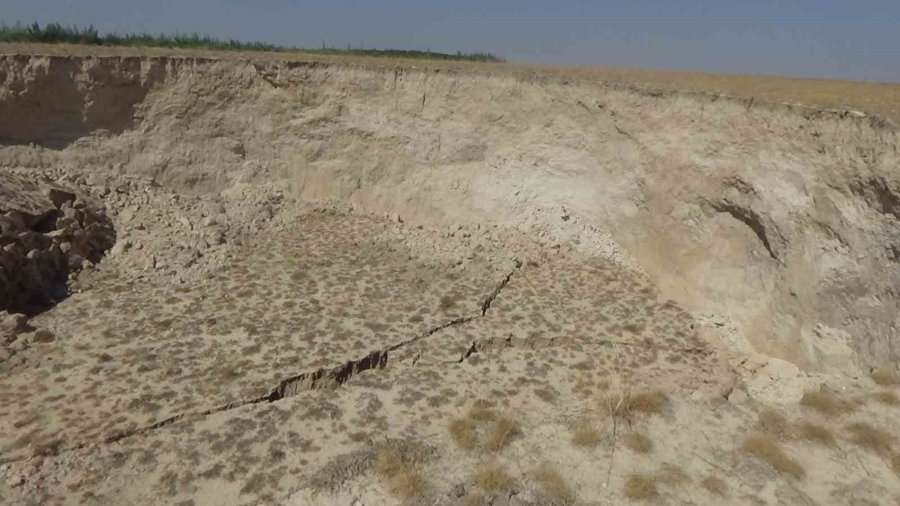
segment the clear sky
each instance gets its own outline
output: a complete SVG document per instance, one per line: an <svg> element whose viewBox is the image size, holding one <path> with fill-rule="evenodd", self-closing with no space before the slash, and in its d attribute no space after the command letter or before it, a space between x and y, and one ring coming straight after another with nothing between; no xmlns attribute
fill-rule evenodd
<svg viewBox="0 0 900 506"><path fill-rule="evenodd" d="M514 61L601 66L617 66L752 73L900 82L900 0L612 0L591 2L575 0L457 0L442 2L423 0L187 0L1 0L0 21L10 24L16 21L92 24L102 32L198 32L224 38L261 41L316 48L322 45L435 50L446 52L493 52Z"/></svg>

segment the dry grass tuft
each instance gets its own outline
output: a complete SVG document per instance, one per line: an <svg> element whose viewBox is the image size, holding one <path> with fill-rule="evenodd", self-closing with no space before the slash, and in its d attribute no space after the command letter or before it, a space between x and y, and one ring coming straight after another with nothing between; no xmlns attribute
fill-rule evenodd
<svg viewBox="0 0 900 506"><path fill-rule="evenodd" d="M787 474L797 479L801 479L805 476L805 472L801 465L787 456L777 441L770 436L766 435L752 435L744 438L741 449L745 452L755 456L765 462L778 472Z"/></svg>
<svg viewBox="0 0 900 506"><path fill-rule="evenodd" d="M657 498L659 494L655 484L654 476L639 474L632 474L627 480L624 487L624 493L626 497L634 501L645 501Z"/></svg>
<svg viewBox="0 0 900 506"><path fill-rule="evenodd" d="M470 420L477 421L487 421L494 420L497 416L486 401L481 400L474 402L468 411L467 416Z"/></svg>
<svg viewBox="0 0 900 506"><path fill-rule="evenodd" d="M726 496L728 488L726 483L721 479L715 476L708 476L701 481L701 486L708 491L713 494L722 497Z"/></svg>
<svg viewBox="0 0 900 506"><path fill-rule="evenodd" d="M483 448L489 451L498 451L506 447L519 431L519 424L515 419L504 415L500 415L488 408L483 403L477 402L468 410L466 418L457 418L451 421L448 427L451 437L458 446L465 450L476 450L482 442Z"/></svg>
<svg viewBox="0 0 900 506"><path fill-rule="evenodd" d="M477 434L475 425L471 420L458 418L451 421L448 427L451 437L458 446L465 450L473 450L477 445Z"/></svg>
<svg viewBox="0 0 900 506"><path fill-rule="evenodd" d="M863 422L859 422L847 426L848 431L852 433L852 437L851 441L861 447L877 453L882 454L889 452L896 438L890 433Z"/></svg>
<svg viewBox="0 0 900 506"><path fill-rule="evenodd" d="M772 409L765 409L759 413L758 417L760 429L766 433L779 438L785 437L789 431L789 424L787 419L780 413Z"/></svg>
<svg viewBox="0 0 900 506"><path fill-rule="evenodd" d="M475 484L486 492L495 492L510 489L514 482L511 476L507 473L506 469L501 466L490 466L484 467L475 475Z"/></svg>
<svg viewBox="0 0 900 506"><path fill-rule="evenodd" d="M853 410L853 405L839 398L830 391L823 389L815 391L809 391L804 394L800 402L801 405L815 410L827 416L835 416L847 413Z"/></svg>
<svg viewBox="0 0 900 506"><path fill-rule="evenodd" d="M875 383L881 386L900 386L900 373L882 369L877 369L872 371L871 376Z"/></svg>
<svg viewBox="0 0 900 506"><path fill-rule="evenodd" d="M386 480L390 492L397 497L404 499L412 499L420 497L424 494L426 486L425 480L413 461L405 456L401 451L395 448L384 447L378 452L374 465L374 470Z"/></svg>
<svg viewBox="0 0 900 506"><path fill-rule="evenodd" d="M463 497L462 502L462 506L480 506L485 503L486 496L483 492L475 490L469 492Z"/></svg>
<svg viewBox="0 0 900 506"><path fill-rule="evenodd" d="M635 393L628 391L606 397L604 404L607 411L613 418L619 418L628 419L638 414L652 415L661 413L665 407L668 401L667 395L657 390L646 390Z"/></svg>
<svg viewBox="0 0 900 506"><path fill-rule="evenodd" d="M828 447L836 447L836 440L832 432L827 427L807 421L797 424L797 432L801 438Z"/></svg>
<svg viewBox="0 0 900 506"><path fill-rule="evenodd" d="M646 434L635 432L627 434L624 438L624 443L628 448L637 453L644 454L648 454L652 452L654 447L652 440Z"/></svg>
<svg viewBox="0 0 900 506"><path fill-rule="evenodd" d="M900 405L900 398L895 392L891 391L882 391L871 395L875 400L881 403L886 405L893 406Z"/></svg>
<svg viewBox="0 0 900 506"><path fill-rule="evenodd" d="M899 476L900 476L900 453L896 453L892 455L891 460L891 466L894 472Z"/></svg>
<svg viewBox="0 0 900 506"><path fill-rule="evenodd" d="M498 451L507 446L513 437L518 431L518 423L511 418L503 416L498 418L494 423L493 429L490 433L486 442L486 448L491 451Z"/></svg>
<svg viewBox="0 0 900 506"><path fill-rule="evenodd" d="M577 446L587 448L592 448L597 446L601 442L602 437L599 431L589 421L584 421L577 426L573 431L572 436L572 443Z"/></svg>
<svg viewBox="0 0 900 506"><path fill-rule="evenodd" d="M671 464L664 464L657 474L661 482L670 486L681 486L690 482L690 477L681 467Z"/></svg>
<svg viewBox="0 0 900 506"><path fill-rule="evenodd" d="M533 478L540 486L542 490L551 501L556 504L567 504L573 502L575 497L571 488L561 474L550 466L546 464L533 471Z"/></svg>

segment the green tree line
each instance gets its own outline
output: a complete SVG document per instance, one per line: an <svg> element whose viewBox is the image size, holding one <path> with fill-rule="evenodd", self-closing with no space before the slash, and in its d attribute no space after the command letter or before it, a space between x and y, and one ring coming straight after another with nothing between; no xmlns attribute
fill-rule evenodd
<svg viewBox="0 0 900 506"><path fill-rule="evenodd" d="M62 43L107 46L131 46L202 49L252 51L301 51L320 54L345 54L363 56L372 56L491 62L503 62L503 59L490 53L446 53L416 50L346 48L348 49L326 48L309 49L294 47L289 47L256 41L220 40L207 35L191 34L123 34L113 33L101 34L92 26L82 28L54 23L49 23L42 26L36 22L29 25L18 23L11 26L0 23L0 42L13 43Z"/></svg>

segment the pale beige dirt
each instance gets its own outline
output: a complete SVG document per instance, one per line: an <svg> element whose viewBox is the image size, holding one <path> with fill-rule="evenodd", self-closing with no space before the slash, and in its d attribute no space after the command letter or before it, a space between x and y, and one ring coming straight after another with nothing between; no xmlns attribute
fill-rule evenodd
<svg viewBox="0 0 900 506"><path fill-rule="evenodd" d="M49 205L29 181L66 189L112 220L116 242L101 259L73 272L68 297L32 317L3 313L0 330L0 502L15 504L466 504L621 504L641 500L661 504L893 504L900 496L900 379L897 375L900 271L900 187L897 131L878 117L598 83L545 70L261 56L253 60L131 55L108 56L0 56L0 196ZM761 433L783 450L779 461L743 450L745 438ZM490 491L478 473L491 466L505 470L509 481ZM809 440L809 422L829 430L834 442ZM459 441L460 426L474 428L472 445ZM576 445L575 433L592 435L594 445ZM403 465L386 466L386 455L399 455ZM491 432L509 428L491 446Z"/></svg>

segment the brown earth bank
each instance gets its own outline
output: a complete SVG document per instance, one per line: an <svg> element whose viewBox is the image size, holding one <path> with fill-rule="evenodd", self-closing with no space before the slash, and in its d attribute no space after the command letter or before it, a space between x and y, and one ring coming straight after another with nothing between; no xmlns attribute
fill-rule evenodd
<svg viewBox="0 0 900 506"><path fill-rule="evenodd" d="M87 260L56 258L54 306L29 318L13 303L4 306L0 410L0 496L9 502L244 504L597 504L647 500L670 504L838 504L866 501L881 504L900 494L900 447L895 442L900 324L900 139L889 118L898 102L893 85L606 70L553 70L540 67L328 58L289 54L219 54L41 46L5 46L0 71L0 210L34 204L74 230L4 228L4 247L34 240L57 252L60 234L104 227ZM15 286L43 294L45 280L33 275ZM51 189L72 197L52 203ZM22 272L4 265L7 280Z"/></svg>

